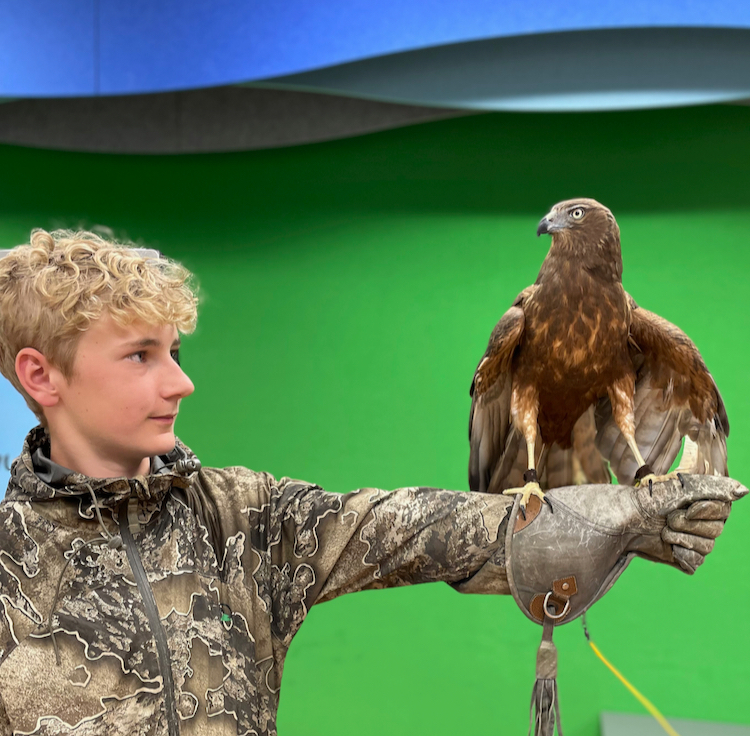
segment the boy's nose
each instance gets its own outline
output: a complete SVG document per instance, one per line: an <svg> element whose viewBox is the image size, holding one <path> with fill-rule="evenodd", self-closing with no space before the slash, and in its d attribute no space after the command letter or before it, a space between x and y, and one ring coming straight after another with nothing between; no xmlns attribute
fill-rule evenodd
<svg viewBox="0 0 750 736"><path fill-rule="evenodd" d="M183 389L181 393L182 398L188 396L194 392L195 388L194 384L184 371L180 369L182 375L183 383L182 382Z"/></svg>
<svg viewBox="0 0 750 736"><path fill-rule="evenodd" d="M193 383L181 367L173 361L170 367L170 375L165 387L165 392L168 396L173 397L184 398L193 393L195 388Z"/></svg>

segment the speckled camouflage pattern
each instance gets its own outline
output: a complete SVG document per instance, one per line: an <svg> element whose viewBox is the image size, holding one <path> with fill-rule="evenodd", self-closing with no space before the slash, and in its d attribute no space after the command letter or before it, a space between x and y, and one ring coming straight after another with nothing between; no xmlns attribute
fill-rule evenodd
<svg viewBox="0 0 750 736"><path fill-rule="evenodd" d="M43 482L34 471L30 454L47 440L39 427L29 435L22 455L14 463L7 495L0 512L0 734L161 736L168 734L167 714L156 643L125 549L109 546L94 513L88 486L94 489L108 533L117 534L119 514L127 514L168 641L180 734L274 734L283 663L291 641L312 605L352 591L442 580L465 592L508 592L504 571L502 543L510 502L506 497L412 488L387 493L369 488L344 495L327 493L313 484L257 473L241 467L199 470L200 483L216 504L225 543L218 560L207 531L177 491L195 482L197 473L178 472L173 464L146 478L95 480L74 473L54 487ZM57 665L48 626L50 616L61 659ZM192 456L178 443L174 456ZM61 592L52 610L59 580Z"/></svg>

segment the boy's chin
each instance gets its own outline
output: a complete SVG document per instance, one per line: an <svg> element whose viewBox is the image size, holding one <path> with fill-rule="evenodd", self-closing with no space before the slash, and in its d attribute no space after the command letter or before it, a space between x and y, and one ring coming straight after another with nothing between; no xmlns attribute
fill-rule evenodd
<svg viewBox="0 0 750 736"><path fill-rule="evenodd" d="M171 433L168 435L166 434L154 442L151 449L150 456L164 455L169 453L174 449L176 442L175 434Z"/></svg>

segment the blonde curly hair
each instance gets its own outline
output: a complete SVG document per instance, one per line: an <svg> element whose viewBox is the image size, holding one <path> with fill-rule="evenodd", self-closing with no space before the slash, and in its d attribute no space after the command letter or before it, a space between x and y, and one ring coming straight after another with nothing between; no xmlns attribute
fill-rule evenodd
<svg viewBox="0 0 750 736"><path fill-rule="evenodd" d="M128 246L106 240L95 233L58 230L50 233L38 228L32 231L29 244L18 246L0 260L0 371L24 397L31 410L44 423L42 408L24 390L14 370L17 353L26 346L37 349L68 378L72 375L78 338L106 311L123 327L137 320L154 325L174 324L181 333L193 332L197 318L197 297L190 272L175 261L144 257Z"/></svg>

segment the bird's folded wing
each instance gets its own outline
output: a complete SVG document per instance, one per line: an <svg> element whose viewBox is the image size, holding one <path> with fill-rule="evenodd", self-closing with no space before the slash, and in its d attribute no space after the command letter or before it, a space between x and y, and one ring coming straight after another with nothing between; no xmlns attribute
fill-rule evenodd
<svg viewBox="0 0 750 736"><path fill-rule="evenodd" d="M511 366L514 353L523 335L525 323L522 293L511 308L504 315L493 330L487 349L475 373L470 392L472 399L469 426L470 454L469 467L469 484L472 491L488 492L493 475L506 452L506 448L509 442L519 443L511 426L510 404L512 387Z"/></svg>
<svg viewBox="0 0 750 736"><path fill-rule="evenodd" d="M688 473L727 475L726 438L730 431L725 408L717 387L696 346L679 328L659 316L638 307L631 298L630 352L636 372L635 411L635 438L644 459L658 475L668 471L680 450L682 438L688 437L680 468ZM633 484L638 464L613 418L609 399L601 399L596 408L597 446L620 483Z"/></svg>

